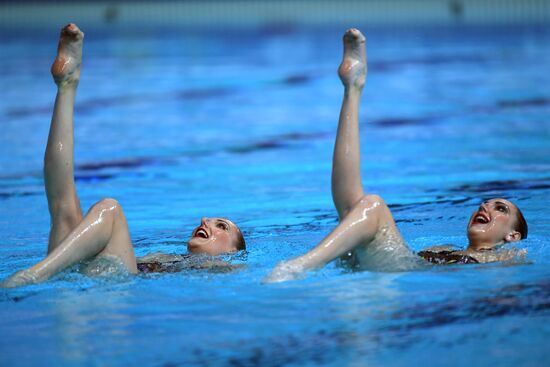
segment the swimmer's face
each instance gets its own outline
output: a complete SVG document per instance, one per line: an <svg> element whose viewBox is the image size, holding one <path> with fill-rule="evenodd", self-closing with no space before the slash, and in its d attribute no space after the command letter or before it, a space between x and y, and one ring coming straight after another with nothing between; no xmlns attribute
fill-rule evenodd
<svg viewBox="0 0 550 367"><path fill-rule="evenodd" d="M467 228L470 245L473 249L489 249L504 243L518 241L521 239L521 234L515 230L518 213L517 207L509 201L501 198L496 198L483 202L478 209L472 214Z"/></svg>
<svg viewBox="0 0 550 367"><path fill-rule="evenodd" d="M244 241L241 233L239 229L234 223L227 219L223 218L202 218L201 223L192 233L191 238L188 242L188 251L192 253L203 253L213 256L225 253L235 252L244 246ZM242 246L239 245L242 240Z"/></svg>

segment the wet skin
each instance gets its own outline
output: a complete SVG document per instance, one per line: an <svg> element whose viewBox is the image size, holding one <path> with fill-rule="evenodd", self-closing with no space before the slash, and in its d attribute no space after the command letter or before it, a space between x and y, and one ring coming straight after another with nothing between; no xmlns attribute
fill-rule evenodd
<svg viewBox="0 0 550 367"><path fill-rule="evenodd" d="M316 246L305 254L279 264L275 268L263 281L270 282L278 282L298 278L306 271L318 268L335 259L353 259L352 266L365 269L377 269L401 271L407 267L407 262L419 259L407 246L395 224L391 211L380 196L365 193L362 184L360 165L359 120L359 104L367 73L366 40L358 29L350 29L345 32L343 39L344 55L337 72L344 87L344 94L338 124L333 158L332 181L332 197L340 220L338 225ZM506 199L492 199L483 203L470 219L468 226L469 245L466 250L457 251L447 246L436 246L428 250L437 252L445 250L470 256L479 262L504 261L518 255L518 251L488 251L503 243L521 240L521 234L515 230L517 207Z"/></svg>
<svg viewBox="0 0 550 367"><path fill-rule="evenodd" d="M483 202L477 210L472 214L467 227L467 231L469 242L468 248L477 251L490 249L507 242L513 242L521 240L521 234L514 229L516 224L518 210L516 206L508 200L500 198L496 198Z"/></svg>
<svg viewBox="0 0 550 367"><path fill-rule="evenodd" d="M74 24L70 23L61 30L57 53L54 63L52 64L51 71L54 81L59 87L63 87L67 84L78 84L80 73L80 69L82 58L82 45L84 37L84 33Z"/></svg>
<svg viewBox="0 0 550 367"><path fill-rule="evenodd" d="M238 235L238 227L230 220L223 218L201 218L201 224L193 231L187 246L189 253L204 253L213 256L237 251Z"/></svg>

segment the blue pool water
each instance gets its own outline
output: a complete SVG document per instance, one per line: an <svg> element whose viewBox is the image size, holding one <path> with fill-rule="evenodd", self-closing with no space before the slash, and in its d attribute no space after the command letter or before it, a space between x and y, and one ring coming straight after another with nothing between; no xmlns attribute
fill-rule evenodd
<svg viewBox="0 0 550 367"><path fill-rule="evenodd" d="M363 182L367 191L381 194L392 208L402 234L414 250L440 243L466 245L465 228L469 215L482 199L503 195L519 204L529 223L529 238L519 245L529 250L528 263L441 267L401 273L351 272L331 264L299 281L264 286L261 281L277 262L303 253L320 241L338 221L330 197L331 154L342 92L335 70L340 61L342 29L289 27L214 31L203 29L124 30L85 29L84 61L75 117L76 178L82 205L87 208L102 197L117 197L125 210L137 256L152 252L185 253L185 241L202 216L228 216L243 228L250 252L233 260L246 266L231 274L192 270L174 274L90 278L69 270L42 284L11 290L0 289L0 365L16 365L277 366L281 365L386 366L464 365L543 366L550 356L550 294L548 196L550 192L550 28L536 27L363 28L367 37L369 72L362 102L361 125ZM0 165L0 279L43 258L50 224L40 171L55 91L48 69L55 52L57 29L34 33L0 32L0 121L2 125Z"/></svg>

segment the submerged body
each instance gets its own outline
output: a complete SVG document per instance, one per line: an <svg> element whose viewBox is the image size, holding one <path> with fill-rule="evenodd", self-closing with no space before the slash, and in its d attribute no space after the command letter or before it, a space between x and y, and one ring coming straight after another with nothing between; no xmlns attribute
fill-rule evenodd
<svg viewBox="0 0 550 367"><path fill-rule="evenodd" d="M153 253L137 258L137 268L140 273L168 273L179 272L183 270L200 269L216 273L226 273L240 268L243 266L238 264L233 264L225 259L220 257L213 257L207 254L199 255L201 254L175 254Z"/></svg>
<svg viewBox="0 0 550 367"><path fill-rule="evenodd" d="M367 73L366 40L358 29L349 29L343 36L344 51L343 59L337 72L344 86L344 95L338 125L333 157L332 178L332 196L340 221L336 228L330 233L314 248L303 255L280 264L266 277L265 282L276 282L298 278L303 272L324 266L328 262L338 259L354 268L374 270L399 271L414 268L423 262L440 264L445 263L477 263L507 260L521 253L513 250L497 251L496 246L506 243L518 241L527 236L527 226L519 209L512 203L504 199L492 199L481 204L477 211L473 213L468 224L468 233L469 245L465 250L439 247L429 249L415 254L408 248L395 223L391 211L380 196L373 194L366 194L362 186L360 170L359 115L359 104Z"/></svg>

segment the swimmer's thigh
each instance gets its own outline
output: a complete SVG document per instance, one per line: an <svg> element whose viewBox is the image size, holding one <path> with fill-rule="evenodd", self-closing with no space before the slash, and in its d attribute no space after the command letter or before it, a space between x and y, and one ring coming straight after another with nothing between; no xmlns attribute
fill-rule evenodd
<svg viewBox="0 0 550 367"><path fill-rule="evenodd" d="M103 250L97 256L114 256L120 259L130 273L137 273L137 265L133 247L126 219L121 206L115 199L103 199L100 204L110 208L115 208L113 211L113 221L110 239Z"/></svg>
<svg viewBox="0 0 550 367"><path fill-rule="evenodd" d="M361 205L358 215L372 217L368 221L376 222L376 233L370 241L363 242L361 246L357 246L352 255L353 262L361 268L369 270L394 271L400 271L415 268L418 262L418 259L407 246L396 225L391 212L389 208L381 197L377 195L366 195L357 205ZM342 260L350 261L343 256Z"/></svg>

